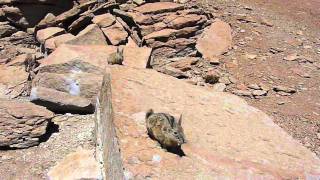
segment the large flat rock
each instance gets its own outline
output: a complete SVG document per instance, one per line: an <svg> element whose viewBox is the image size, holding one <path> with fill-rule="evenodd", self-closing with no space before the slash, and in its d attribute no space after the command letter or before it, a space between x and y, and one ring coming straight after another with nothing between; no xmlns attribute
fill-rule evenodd
<svg viewBox="0 0 320 180"><path fill-rule="evenodd" d="M4 98L15 97L19 95L24 91L25 83L25 81L26 83L28 78L28 74L25 70L25 67L18 64L20 63L12 63L15 61L13 61L9 63L11 65L0 65L0 88L1 86L3 90L4 91L0 90L0 97Z"/></svg>
<svg viewBox="0 0 320 180"><path fill-rule="evenodd" d="M123 44L126 40L128 36L128 34L123 27L117 20L116 23L110 26L111 27L102 28L102 30L104 34L111 43L112 45L116 45Z"/></svg>
<svg viewBox="0 0 320 180"><path fill-rule="evenodd" d="M113 116L114 125L120 148L121 158L124 169L124 174L126 178L144 179L148 177L152 179L213 179L213 177L239 179L271 179L320 178L320 160L311 152L296 141L279 127L264 113L248 105L243 99L227 93L213 92L201 87L191 85L173 78L148 69L137 69L116 66L111 68L111 84ZM148 137L145 126L145 111L152 107L156 112L166 112L176 116L183 115L182 125L188 142L181 147L187 156L180 157L161 149L157 143Z"/></svg>
<svg viewBox="0 0 320 180"><path fill-rule="evenodd" d="M94 24L90 24L92 25L89 25L83 30L74 38L66 43L66 44L81 45L107 45L107 42L105 37L103 33L100 28L96 25Z"/></svg>
<svg viewBox="0 0 320 180"><path fill-rule="evenodd" d="M126 66L140 68L146 68L148 65L149 60L151 55L152 49L147 47L138 47L126 46L124 49L124 63L122 63Z"/></svg>
<svg viewBox="0 0 320 180"><path fill-rule="evenodd" d="M102 81L102 74L107 64L107 60L110 54L116 51L116 47L112 46L88 45L76 45L62 44L51 54L40 62L39 71L32 83L32 95L36 95L31 99L36 103L46 107L55 112L65 112L85 114L94 112L93 105L95 102L97 93Z"/></svg>
<svg viewBox="0 0 320 180"><path fill-rule="evenodd" d="M52 53L46 58L42 60L39 69L41 72L62 73L78 72L99 73L99 69L102 69L106 67L108 57L111 53L116 52L116 47L112 46L96 45L74 45L64 44L60 46Z"/></svg>
<svg viewBox="0 0 320 180"><path fill-rule="evenodd" d="M74 38L75 38L75 36L69 33L67 34L63 34L49 39L45 41L45 48L49 50L53 50L57 48L60 45Z"/></svg>
<svg viewBox="0 0 320 180"><path fill-rule="evenodd" d="M232 43L232 30L229 24L218 19L208 28L206 29L205 30L201 36L197 41L196 47L198 51L202 54L205 59L214 59L214 58L227 52L230 47L231 49Z"/></svg>
<svg viewBox="0 0 320 180"><path fill-rule="evenodd" d="M44 43L46 40L51 38L57 36L61 35L65 33L65 30L63 28L55 27L48 27L50 28L43 29L38 31L36 35L36 39L41 43Z"/></svg>
<svg viewBox="0 0 320 180"><path fill-rule="evenodd" d="M41 136L43 136L46 132L47 127L48 123L54 116L52 112L43 107L35 105L29 102L22 102L0 99L0 147L25 148L37 145L40 143Z"/></svg>
<svg viewBox="0 0 320 180"><path fill-rule="evenodd" d="M141 6L135 8L135 9L133 10L138 11L144 14L149 14L153 13L154 14L168 12L172 12L183 9L183 5L171 2L158 2L154 3L148 3Z"/></svg>
<svg viewBox="0 0 320 180"><path fill-rule="evenodd" d="M92 100L92 102L95 102L96 98L96 96L100 88L102 80L102 75L98 75L90 73L73 73L67 74L47 73L38 73L33 80L32 85L33 87L37 87L37 86L54 89L58 91L64 92L73 95L84 97Z"/></svg>
<svg viewBox="0 0 320 180"><path fill-rule="evenodd" d="M94 108L92 104L91 105L91 101L76 94L74 95L64 92L58 91L54 89L47 88L41 87L33 87L31 91L30 98L30 100L34 103L45 107L50 110L54 112L61 113L68 113L85 114L89 114L94 112ZM79 90L75 90L73 91L77 91ZM79 92L74 92L77 93Z"/></svg>

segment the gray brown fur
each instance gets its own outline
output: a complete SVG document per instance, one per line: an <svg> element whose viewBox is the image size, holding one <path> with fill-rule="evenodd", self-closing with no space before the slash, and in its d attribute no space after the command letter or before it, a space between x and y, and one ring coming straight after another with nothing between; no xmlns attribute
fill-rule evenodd
<svg viewBox="0 0 320 180"><path fill-rule="evenodd" d="M182 144L186 142L184 133L183 129L181 125L182 118L182 114L177 122L175 118L169 114L165 113L154 113L152 109L150 109L146 114L146 125L148 133L151 137L152 138L156 140L160 143L162 147L167 148L173 148L181 146Z"/></svg>
<svg viewBox="0 0 320 180"><path fill-rule="evenodd" d="M123 48L119 47L117 47L117 51L109 55L108 60L108 64L113 65L115 64L122 65L124 57L123 56Z"/></svg>

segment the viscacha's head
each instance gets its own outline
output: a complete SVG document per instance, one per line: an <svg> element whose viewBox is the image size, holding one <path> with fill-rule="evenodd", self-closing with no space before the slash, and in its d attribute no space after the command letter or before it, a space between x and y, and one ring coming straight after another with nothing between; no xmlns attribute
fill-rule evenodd
<svg viewBox="0 0 320 180"><path fill-rule="evenodd" d="M164 134L166 138L165 139L165 143L164 141L165 146L170 147L176 147L180 146L184 143L186 143L186 141L183 129L181 125L182 121L182 114L178 120L179 121L173 124L173 128L168 128L164 127L163 130L165 132Z"/></svg>
<svg viewBox="0 0 320 180"><path fill-rule="evenodd" d="M117 54L121 56L123 56L123 54L124 48L119 46L117 48Z"/></svg>

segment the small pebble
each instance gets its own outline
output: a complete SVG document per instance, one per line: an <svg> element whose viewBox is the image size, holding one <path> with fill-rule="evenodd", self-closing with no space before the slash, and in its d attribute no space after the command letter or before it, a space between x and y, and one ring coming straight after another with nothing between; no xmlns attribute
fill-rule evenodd
<svg viewBox="0 0 320 180"><path fill-rule="evenodd" d="M283 58L284 60L289 61L294 61L299 59L299 57L297 53L293 53L291 54L290 54Z"/></svg>
<svg viewBox="0 0 320 180"><path fill-rule="evenodd" d="M259 85L255 84L250 84L248 87L251 89L257 90L261 90L261 87Z"/></svg>
<svg viewBox="0 0 320 180"><path fill-rule="evenodd" d="M255 96L263 96L267 94L267 92L263 90L255 90L251 93Z"/></svg>
<svg viewBox="0 0 320 180"><path fill-rule="evenodd" d="M284 105L286 103L284 101L280 101L276 103L279 105Z"/></svg>
<svg viewBox="0 0 320 180"><path fill-rule="evenodd" d="M219 92L224 92L227 86L223 83L217 83L213 85L213 90Z"/></svg>
<svg viewBox="0 0 320 180"><path fill-rule="evenodd" d="M255 54L246 54L246 58L248 59L252 59L251 60L256 58L258 56Z"/></svg>
<svg viewBox="0 0 320 180"><path fill-rule="evenodd" d="M239 96L252 96L252 92L245 90L237 90L233 91L233 94L235 94Z"/></svg>

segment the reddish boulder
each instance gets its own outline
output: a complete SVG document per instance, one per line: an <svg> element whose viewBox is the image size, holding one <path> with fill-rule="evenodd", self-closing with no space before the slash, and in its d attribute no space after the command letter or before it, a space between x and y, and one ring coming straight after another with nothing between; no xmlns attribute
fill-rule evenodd
<svg viewBox="0 0 320 180"><path fill-rule="evenodd" d="M128 34L120 23L118 21L113 25L111 26L106 28L102 28L102 30L105 35L111 43L111 45L117 45L122 44L127 41Z"/></svg>
<svg viewBox="0 0 320 180"><path fill-rule="evenodd" d="M167 38L168 38L175 35L176 32L178 32L178 30L172 29L162 29L164 30L157 31L147 35L147 36L144 37L144 40L154 39Z"/></svg>
<svg viewBox="0 0 320 180"><path fill-rule="evenodd" d="M77 35L76 37L71 40L66 42L66 44L79 45L107 45L106 39L103 33L99 27L95 24L92 24L88 26Z"/></svg>
<svg viewBox="0 0 320 180"><path fill-rule="evenodd" d="M139 12L128 12L128 14L132 17L136 24L143 25L149 25L154 23L154 21L151 16L152 15L146 15Z"/></svg>
<svg viewBox="0 0 320 180"><path fill-rule="evenodd" d="M166 24L163 22L160 22L156 23L152 25L142 25L140 26L141 30L142 37L143 36L145 36L154 32L162 30L166 28L167 28L167 24Z"/></svg>
<svg viewBox="0 0 320 180"><path fill-rule="evenodd" d="M174 58L170 59L170 61L174 61L168 65L175 68L176 68L184 72L190 70L191 70L191 66L196 64L199 60L198 58L192 57L184 57L180 58Z"/></svg>
<svg viewBox="0 0 320 180"><path fill-rule="evenodd" d="M78 95L85 98L89 99L93 102L95 102L97 93L100 88L100 87L102 80L102 75L92 74L93 73L77 72L71 72L66 74L48 73L38 73L34 79L33 78L32 85L34 87L39 87L37 86L53 89L73 95Z"/></svg>
<svg viewBox="0 0 320 180"><path fill-rule="evenodd" d="M195 26L203 23L206 21L206 17L204 15L190 14L186 14L188 15L181 14L183 15L173 15L169 16L164 19L165 23L171 28L178 29L186 27Z"/></svg>
<svg viewBox="0 0 320 180"><path fill-rule="evenodd" d="M67 34L63 34L49 39L45 41L45 48L52 51L53 50L54 50L60 45L75 38L75 36L69 33Z"/></svg>
<svg viewBox="0 0 320 180"><path fill-rule="evenodd" d="M134 47L126 46L124 49L124 60L123 64L126 66L134 67L139 68L146 68L148 65L149 60L151 55L152 49L147 47Z"/></svg>
<svg viewBox="0 0 320 180"><path fill-rule="evenodd" d="M39 138L46 133L47 123L53 118L54 114L43 107L34 105L34 104L27 102L19 102L0 99L0 147L23 148L31 147L39 144Z"/></svg>
<svg viewBox="0 0 320 180"><path fill-rule="evenodd" d="M112 46L104 46L92 45L88 46L84 45L74 45L64 44L59 46L56 50L47 57L41 61L41 63L38 69L41 72L45 72L63 74L82 72L97 74L101 74L101 73L105 67L107 62L107 58L111 53L116 52L116 47Z"/></svg>
<svg viewBox="0 0 320 180"><path fill-rule="evenodd" d="M61 113L68 113L85 114L89 114L94 112L94 107L91 103L91 101L85 98L79 96L79 87L75 84L72 88L71 90L73 94L71 94L59 91L52 89L41 87L33 87L31 91L30 98L31 101L36 104L39 105L43 106L50 110L54 112Z"/></svg>
<svg viewBox="0 0 320 180"><path fill-rule="evenodd" d="M135 8L134 10L140 12L144 14L155 14L169 12L175 12L175 11L183 9L184 7L183 5L174 3L172 2L157 2L155 3L148 3Z"/></svg>
<svg viewBox="0 0 320 180"><path fill-rule="evenodd" d="M11 97L13 98L20 95L20 94L24 92L26 83L28 79L29 74L25 71L25 66L21 66L21 61L25 59L21 58L18 63L13 63L14 61L8 65L0 65L0 84L4 89L6 91L2 92L0 90L0 97Z"/></svg>
<svg viewBox="0 0 320 180"><path fill-rule="evenodd" d="M7 62L6 66L25 66L25 65L27 62L32 60L33 59L32 54L22 54L16 57L16 58L12 60L8 63Z"/></svg>
<svg viewBox="0 0 320 180"><path fill-rule="evenodd" d="M205 30L201 36L197 41L196 47L198 51L202 54L204 58L209 59L211 59L223 54L223 53L227 52L230 47L231 49L232 41L232 37L231 30L232 32L230 25L220 20L216 20L209 28Z"/></svg>
<svg viewBox="0 0 320 180"><path fill-rule="evenodd" d="M196 7L184 8L183 5L171 2L167 2L161 1L162 2L147 3L133 9L134 10L128 13L138 27L139 31L142 36L142 44L145 44L149 47L154 48L152 53L154 57L162 57L164 56L168 58L174 57L193 56L197 53L195 46L196 39L198 38L204 28L210 24L209 17L211 16L207 14L201 9Z"/></svg>
<svg viewBox="0 0 320 180"><path fill-rule="evenodd" d="M104 84L106 88L102 92L107 98L99 100L106 116L100 116L100 121L104 121L111 126L102 137L110 137L103 139L106 146L102 146L106 156L105 167L118 168L120 175L123 167L123 176L129 179L213 179L217 177L224 179L298 179L319 178L320 170L320 161L317 156L291 137L282 129L273 122L266 114L247 104L243 99L231 94L219 92L214 92L210 89L194 86L184 82L149 69L138 69L121 66L112 66L110 72L111 80ZM187 141L181 148L186 156L179 156L163 149L147 135L145 123L145 112L152 107L157 112L166 112L178 117L182 114L182 125ZM111 174L106 174L109 179L122 176L115 176ZM120 148L121 155L116 147ZM112 105L105 106L107 102ZM107 164L112 160L113 164Z"/></svg>
<svg viewBox="0 0 320 180"><path fill-rule="evenodd" d="M92 22L96 24L101 28L109 27L109 26L113 25L116 21L115 17L109 13L105 14L104 14L96 16L93 18Z"/></svg>
<svg viewBox="0 0 320 180"><path fill-rule="evenodd" d="M43 44L44 44L46 40L51 38L65 33L65 30L61 28L57 27L51 27L37 31L36 37L39 42Z"/></svg>

